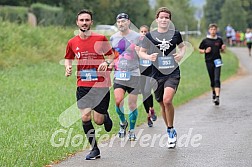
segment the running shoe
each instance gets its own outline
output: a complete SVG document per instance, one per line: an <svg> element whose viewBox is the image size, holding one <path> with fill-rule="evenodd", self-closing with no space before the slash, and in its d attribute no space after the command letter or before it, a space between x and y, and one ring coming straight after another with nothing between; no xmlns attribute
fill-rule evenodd
<svg viewBox="0 0 252 167"><path fill-rule="evenodd" d="M154 109L150 109L149 112L150 117L151 116L152 121L156 121L157 117L155 113Z"/></svg>
<svg viewBox="0 0 252 167"><path fill-rule="evenodd" d="M129 141L135 141L136 140L136 136L134 132L130 131L129 130L128 138L129 136Z"/></svg>
<svg viewBox="0 0 252 167"><path fill-rule="evenodd" d="M153 125L153 121L152 123L151 117L148 116L147 119L147 123L149 127L152 127Z"/></svg>
<svg viewBox="0 0 252 167"><path fill-rule="evenodd" d="M170 148L175 148L176 147L177 137L177 133L175 129L173 128L171 129L167 129L168 136L168 140L167 147Z"/></svg>
<svg viewBox="0 0 252 167"><path fill-rule="evenodd" d="M128 124L127 120L124 124L120 124L120 129L118 133L119 137L120 138L124 138L126 135L126 131Z"/></svg>
<svg viewBox="0 0 252 167"><path fill-rule="evenodd" d="M219 105L220 103L219 97L216 97L214 101L215 105Z"/></svg>
<svg viewBox="0 0 252 167"><path fill-rule="evenodd" d="M86 157L86 160L94 160L100 158L100 152L99 148L93 148L90 152Z"/></svg>
<svg viewBox="0 0 252 167"><path fill-rule="evenodd" d="M212 99L213 103L214 103L216 96L216 94L212 94Z"/></svg>
<svg viewBox="0 0 252 167"><path fill-rule="evenodd" d="M110 132L112 128L113 124L113 123L108 113L107 114L107 119L105 123L104 121L104 127L107 132Z"/></svg>

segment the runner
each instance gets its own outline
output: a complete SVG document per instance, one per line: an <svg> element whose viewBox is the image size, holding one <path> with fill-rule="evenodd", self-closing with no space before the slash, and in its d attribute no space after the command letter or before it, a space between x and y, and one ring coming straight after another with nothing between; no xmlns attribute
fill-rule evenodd
<svg viewBox="0 0 252 167"><path fill-rule="evenodd" d="M83 128L87 138L92 148L91 152L86 156L86 160L93 160L100 157L100 151L97 145L95 137L95 130L92 123L91 119L91 111L93 111L93 119L96 124L100 125L104 124L105 129L108 133L111 129L113 124L109 116L108 109L110 100L110 96L109 87L111 83L110 78L110 73L106 72L110 63L113 59L112 51L108 41L105 36L93 32L89 29L93 23L92 17L92 13L88 10L82 10L77 14L76 23L79 29L79 34L68 41L66 49L65 60L65 67L66 72L65 74L68 78L72 73L72 61L76 58L78 63L77 68L77 89L76 94L78 107L81 113ZM106 62L104 56L109 56Z"/></svg>
<svg viewBox="0 0 252 167"><path fill-rule="evenodd" d="M158 86L154 93L156 99L159 103L161 108L164 121L166 125L166 129L168 134L168 142L167 144L168 148L174 148L176 145L177 137L177 133L173 125L174 123L174 113L173 98L175 94L179 84L180 78L180 71L179 67L177 63L182 59L185 53L185 45L182 39L180 32L170 27L171 23L171 12L165 7L160 7L156 12L157 30L152 31L149 33L147 33L142 43L139 54L141 58L151 60L153 63L152 70L153 78L157 80ZM178 53L176 50L176 46L178 46Z"/></svg>
<svg viewBox="0 0 252 167"><path fill-rule="evenodd" d="M226 36L227 44L230 46L234 45L232 43L232 33L233 27L229 24L228 24L225 29L226 32Z"/></svg>
<svg viewBox="0 0 252 167"><path fill-rule="evenodd" d="M130 141L137 140L134 132L135 126L137 119L138 114L137 103L137 99L139 92L139 79L140 75L139 64L139 59L137 54L135 48L139 41L140 34L134 31L129 28L131 22L130 21L129 16L125 13L119 13L116 18L116 22L119 32L112 35L110 39L112 46L115 51L116 56L115 65L114 90L115 101L116 105L115 108L120 120L120 129L118 134L120 138L124 138L126 134L126 131L128 124L127 120L125 119L124 102L125 94L128 93L128 97L129 117L130 126L129 130L129 134L128 136Z"/></svg>
<svg viewBox="0 0 252 167"><path fill-rule="evenodd" d="M252 33L250 29L248 28L246 31L245 36L247 48L248 48L249 56L251 56L251 52L252 40Z"/></svg>
<svg viewBox="0 0 252 167"><path fill-rule="evenodd" d="M223 42L222 38L217 36L216 34L217 30L217 24L210 24L209 27L208 32L209 30L210 35L206 35L208 36L201 42L199 47L199 51L201 54L205 54L205 59L206 65L210 79L212 91L212 98L215 105L219 105L220 103L220 98L219 100L221 83L220 80L221 70L221 66L223 65L220 53L221 50L223 53L226 47L224 43Z"/></svg>
<svg viewBox="0 0 252 167"><path fill-rule="evenodd" d="M157 117L154 110L153 99L152 91L151 93L153 83L151 83L152 64L150 60L148 60L140 59L140 66L141 78L140 82L141 88L141 92L143 96L143 102L145 110L147 114L147 123L149 127L151 127L153 126L153 122L151 121L156 121ZM140 35L141 35L140 40L140 44L141 46L141 42L146 34L149 32L149 27L146 25L142 25L139 30Z"/></svg>

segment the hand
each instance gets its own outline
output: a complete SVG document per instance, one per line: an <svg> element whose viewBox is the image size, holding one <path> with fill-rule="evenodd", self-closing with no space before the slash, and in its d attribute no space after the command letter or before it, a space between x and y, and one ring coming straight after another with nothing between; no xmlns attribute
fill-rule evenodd
<svg viewBox="0 0 252 167"><path fill-rule="evenodd" d="M65 72L65 76L68 77L72 74L72 66L66 66Z"/></svg>
<svg viewBox="0 0 252 167"><path fill-rule="evenodd" d="M207 47L209 48L206 48L205 53L210 53L211 51L211 47Z"/></svg>
<svg viewBox="0 0 252 167"><path fill-rule="evenodd" d="M225 48L226 50L226 45L224 43L221 48L221 52L224 52Z"/></svg>
<svg viewBox="0 0 252 167"><path fill-rule="evenodd" d="M108 64L105 62L104 62L100 64L98 68L98 71L106 71L108 67Z"/></svg>
<svg viewBox="0 0 252 167"><path fill-rule="evenodd" d="M111 64L107 67L108 69L106 70L112 70L114 66L114 62L110 63Z"/></svg>
<svg viewBox="0 0 252 167"><path fill-rule="evenodd" d="M179 63L183 57L182 55L178 53L174 53L173 55L176 62Z"/></svg>
<svg viewBox="0 0 252 167"><path fill-rule="evenodd" d="M153 53L149 55L149 60L151 61L155 61L157 57L158 53Z"/></svg>
<svg viewBox="0 0 252 167"><path fill-rule="evenodd" d="M135 51L138 53L140 49L140 47L136 45L135 47Z"/></svg>

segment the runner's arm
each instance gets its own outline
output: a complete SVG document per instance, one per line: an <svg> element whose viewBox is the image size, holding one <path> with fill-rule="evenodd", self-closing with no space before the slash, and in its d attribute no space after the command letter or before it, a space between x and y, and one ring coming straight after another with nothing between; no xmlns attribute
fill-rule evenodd
<svg viewBox="0 0 252 167"><path fill-rule="evenodd" d="M147 53L147 49L146 49L142 47L141 47L139 51L139 54L140 58L145 59L152 61L155 61L157 57L158 53L153 53L149 55Z"/></svg>
<svg viewBox="0 0 252 167"><path fill-rule="evenodd" d="M174 58L177 63L181 61L181 60L184 56L186 51L186 46L183 42L179 44L178 47L179 48L178 53L177 51L174 55L173 53Z"/></svg>
<svg viewBox="0 0 252 167"><path fill-rule="evenodd" d="M70 59L65 59L65 76L68 77L72 74L72 60Z"/></svg>

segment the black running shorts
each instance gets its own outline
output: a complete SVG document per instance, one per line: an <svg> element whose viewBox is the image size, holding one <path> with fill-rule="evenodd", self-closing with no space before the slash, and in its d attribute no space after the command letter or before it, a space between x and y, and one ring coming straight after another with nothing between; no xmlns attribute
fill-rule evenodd
<svg viewBox="0 0 252 167"><path fill-rule="evenodd" d="M92 109L101 114L106 114L109 106L110 98L110 93L109 88L101 88L83 87L77 87L76 95L77 101L77 105L79 109L91 108Z"/></svg>
<svg viewBox="0 0 252 167"><path fill-rule="evenodd" d="M162 102L163 100L164 89L167 87L171 87L172 88L176 91L178 87L180 81L180 77L179 75L173 76L175 75L171 75L166 78L159 79L157 80L158 84L158 86L154 93L155 93L155 98L158 102Z"/></svg>
<svg viewBox="0 0 252 167"><path fill-rule="evenodd" d="M131 79L128 81L120 81L114 80L114 86L113 84L114 89L120 88L124 90L124 91L130 93L128 94L132 94L136 95L140 94L140 76L131 76Z"/></svg>

